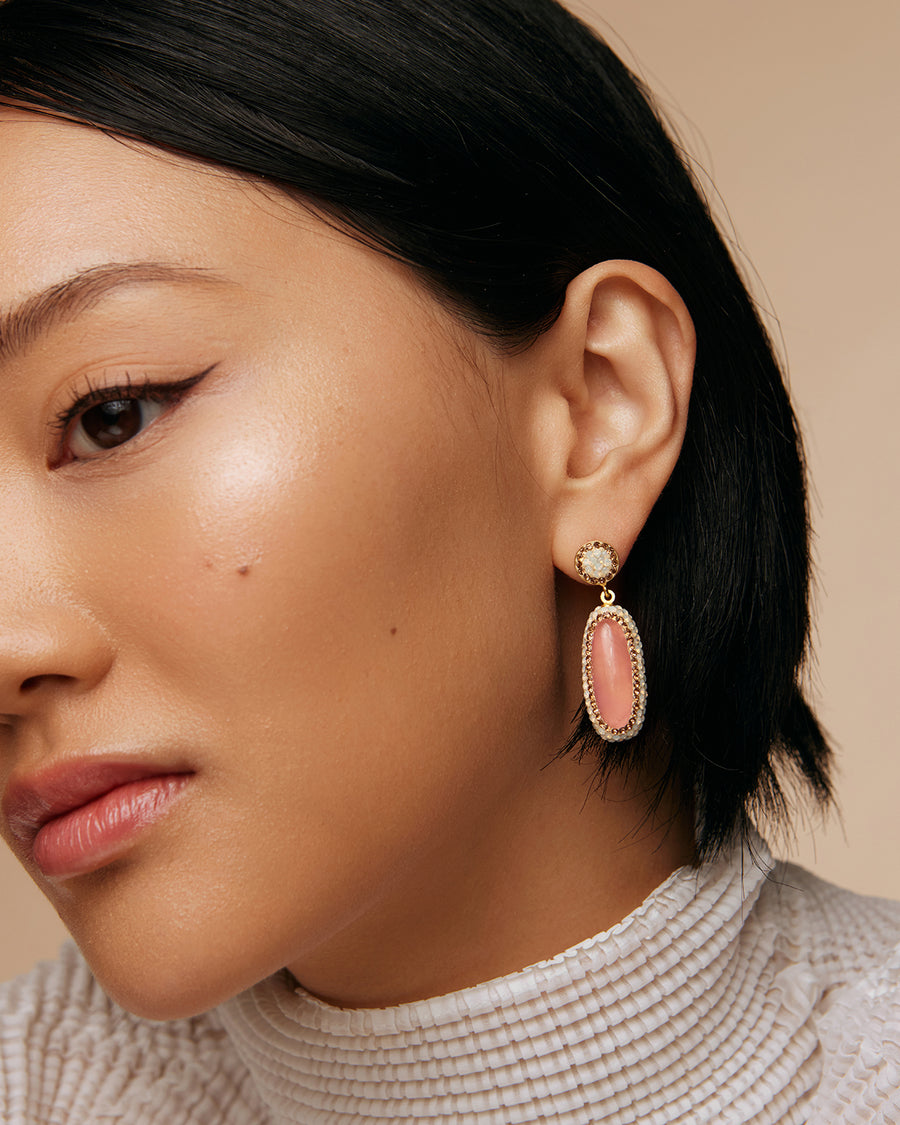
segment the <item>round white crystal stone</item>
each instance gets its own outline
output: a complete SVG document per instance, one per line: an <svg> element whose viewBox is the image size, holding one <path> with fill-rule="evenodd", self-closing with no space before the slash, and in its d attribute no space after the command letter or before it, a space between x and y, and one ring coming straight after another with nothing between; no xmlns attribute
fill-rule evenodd
<svg viewBox="0 0 900 1125"><path fill-rule="evenodd" d="M581 565L585 574L596 581L604 581L609 579L614 572L614 564L609 551L606 547L594 547L584 553L581 557Z"/></svg>

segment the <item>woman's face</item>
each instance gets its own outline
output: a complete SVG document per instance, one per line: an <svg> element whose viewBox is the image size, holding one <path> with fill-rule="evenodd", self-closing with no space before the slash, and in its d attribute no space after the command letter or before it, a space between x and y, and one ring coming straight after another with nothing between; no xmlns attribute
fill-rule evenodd
<svg viewBox="0 0 900 1125"><path fill-rule="evenodd" d="M498 854L497 825L521 798L565 733L558 665L545 501L529 466L528 360L499 360L431 300L409 274L272 191L79 125L5 108L0 113L0 535L3 581L0 587L0 777L7 795L2 831L81 944L104 985L127 1006L159 1017L207 1007L283 965L304 967L369 920L374 932L453 908L474 856ZM82 846L36 848L9 821L9 794L120 770L150 777L144 827Z"/></svg>

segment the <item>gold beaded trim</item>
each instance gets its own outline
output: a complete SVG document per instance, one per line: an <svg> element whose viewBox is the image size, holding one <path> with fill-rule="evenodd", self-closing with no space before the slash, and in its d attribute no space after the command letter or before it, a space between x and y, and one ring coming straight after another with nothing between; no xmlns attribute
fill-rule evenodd
<svg viewBox="0 0 900 1125"><path fill-rule="evenodd" d="M584 581L593 585L605 585L613 579L618 572L620 564L617 552L612 545L602 541L593 541L583 544L577 551L574 564L577 572Z"/></svg>
<svg viewBox="0 0 900 1125"><path fill-rule="evenodd" d="M594 729L604 740L613 742L627 740L638 734L644 722L647 698L647 686L641 639L636 626L628 611L617 605L600 605L589 616L584 635L582 655L583 685L586 708ZM594 632L599 622L606 619L615 620L624 630L631 663L633 692L631 715L625 726L617 728L609 727L600 714L594 692L592 666L592 644Z"/></svg>

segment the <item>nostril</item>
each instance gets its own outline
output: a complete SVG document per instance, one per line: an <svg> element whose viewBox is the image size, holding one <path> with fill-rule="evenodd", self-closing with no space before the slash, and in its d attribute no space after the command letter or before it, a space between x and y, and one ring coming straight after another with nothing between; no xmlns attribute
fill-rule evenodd
<svg viewBox="0 0 900 1125"><path fill-rule="evenodd" d="M58 680L63 681L72 678L64 675L48 674L40 674L28 677L21 682L19 691L23 694L28 694L33 692L45 682Z"/></svg>
<svg viewBox="0 0 900 1125"><path fill-rule="evenodd" d="M113 654L104 629L78 605L68 606L44 600L39 605L23 604L13 620L13 614L4 614L4 627L0 632L0 712L20 713L20 709L41 707L59 694L88 692L105 677L113 663Z"/></svg>

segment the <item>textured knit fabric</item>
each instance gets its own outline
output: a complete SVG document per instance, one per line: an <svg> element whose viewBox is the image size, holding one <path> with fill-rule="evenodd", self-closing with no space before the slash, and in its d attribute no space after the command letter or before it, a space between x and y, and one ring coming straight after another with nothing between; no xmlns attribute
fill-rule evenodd
<svg viewBox="0 0 900 1125"><path fill-rule="evenodd" d="M388 1009L344 1010L323 1004L278 973L204 1017L158 1025L129 1016L105 998L74 948L0 991L0 1109L7 1125L85 1125L113 1121L129 1125L253 1125L407 1122L513 1125L520 1122L593 1123L784 1123L900 1125L900 905L841 891L790 865L771 866L763 846L758 842L717 864L678 870L620 925L543 963L459 993Z"/></svg>

